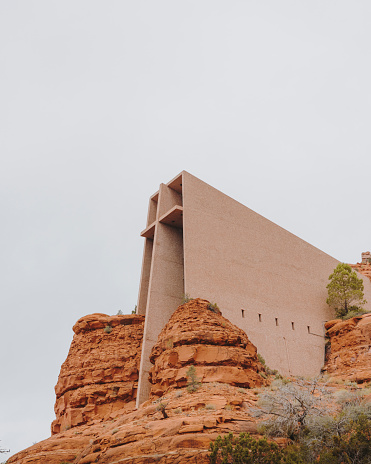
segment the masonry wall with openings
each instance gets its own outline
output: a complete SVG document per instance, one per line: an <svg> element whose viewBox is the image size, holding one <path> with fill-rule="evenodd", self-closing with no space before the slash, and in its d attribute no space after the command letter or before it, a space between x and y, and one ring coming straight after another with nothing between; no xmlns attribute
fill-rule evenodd
<svg viewBox="0 0 371 464"><path fill-rule="evenodd" d="M146 315L139 384L138 404L147 399L149 390L148 373L150 366L148 358L159 333L181 301L183 293L217 302L225 317L245 331L271 368L278 369L283 375L318 376L324 361L324 322L332 318L333 314L326 303L328 276L337 265L338 261L188 173L184 171L160 189L150 199L146 229L141 233L145 240L141 282L138 301L138 313ZM371 301L371 283L364 278L366 300Z"/></svg>

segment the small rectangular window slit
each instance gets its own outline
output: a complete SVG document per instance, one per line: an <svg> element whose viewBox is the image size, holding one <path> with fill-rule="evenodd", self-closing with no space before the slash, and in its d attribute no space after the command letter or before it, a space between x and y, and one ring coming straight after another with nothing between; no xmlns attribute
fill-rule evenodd
<svg viewBox="0 0 371 464"><path fill-rule="evenodd" d="M241 315L243 319L245 316L245 310L241 309Z"/></svg>
<svg viewBox="0 0 371 464"><path fill-rule="evenodd" d="M310 326L307 326L308 333L310 334L311 333L310 330Z"/></svg>
<svg viewBox="0 0 371 464"><path fill-rule="evenodd" d="M294 323L295 322L291 322L292 330L295 330Z"/></svg>
<svg viewBox="0 0 371 464"><path fill-rule="evenodd" d="M278 318L275 318L275 325L278 326L279 325L278 322Z"/></svg>
<svg viewBox="0 0 371 464"><path fill-rule="evenodd" d="M259 320L260 323L262 319L261 318L262 315L260 314L258 314Z"/></svg>

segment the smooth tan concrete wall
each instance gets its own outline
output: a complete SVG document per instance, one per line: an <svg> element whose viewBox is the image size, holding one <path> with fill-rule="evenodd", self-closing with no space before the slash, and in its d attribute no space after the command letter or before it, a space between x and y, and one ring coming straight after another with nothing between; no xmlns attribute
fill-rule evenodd
<svg viewBox="0 0 371 464"><path fill-rule="evenodd" d="M147 301L150 277L151 266L153 250L153 240L145 238L143 257L142 264L140 286L137 307L137 314L144 315L146 314Z"/></svg>
<svg viewBox="0 0 371 464"><path fill-rule="evenodd" d="M324 322L334 317L333 313L326 304L328 276L337 265L338 261L186 172L182 172L171 183L174 189L161 183L159 193L151 197L147 225L151 224L155 216L154 240L147 238L145 244L138 308L141 314L145 311L146 316L137 401L138 405L148 398L149 390L148 373L151 366L149 356L160 332L180 303L183 293L217 302L226 317L244 330L266 360L267 365L285 375L296 375L313 376L318 375L324 361ZM184 230L161 223L159 219L176 205L183 206L183 217L174 222ZM367 308L371 310L371 282L364 277L365 295L368 301Z"/></svg>
<svg viewBox="0 0 371 464"><path fill-rule="evenodd" d="M185 292L194 297L201 297L217 302L226 317L244 330L266 360L268 365L284 374L312 376L319 374L324 361L324 332L323 323L333 317L333 313L326 304L328 276L337 265L338 261L203 182L185 172L183 176L183 222L185 261Z"/></svg>
<svg viewBox="0 0 371 464"><path fill-rule="evenodd" d="M158 211L158 219L170 210L177 205L182 207L182 195L176 191L170 188L163 184L161 184L160 188L161 200L159 204Z"/></svg>
<svg viewBox="0 0 371 464"><path fill-rule="evenodd" d="M156 219L157 218L157 214L158 204L156 200L150 199L149 202L148 212L147 219L147 226L151 225Z"/></svg>
<svg viewBox="0 0 371 464"><path fill-rule="evenodd" d="M159 334L170 318L175 309L180 305L184 290L184 264L183 233L182 229L157 222L156 226L151 264L146 311L138 389L137 400L137 406L148 398L150 387L148 376L151 365L149 358L152 348L157 341ZM158 217L162 207L162 200L166 206L172 206L168 198L174 198L168 187L161 184L158 206ZM179 200L179 194L175 197ZM146 284L141 283L141 287Z"/></svg>

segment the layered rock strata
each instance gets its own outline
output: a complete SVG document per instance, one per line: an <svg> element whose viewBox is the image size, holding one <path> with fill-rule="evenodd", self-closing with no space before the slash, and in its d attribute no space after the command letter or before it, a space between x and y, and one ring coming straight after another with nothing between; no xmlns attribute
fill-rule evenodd
<svg viewBox="0 0 371 464"><path fill-rule="evenodd" d="M56 420L52 424L52 433L54 434L75 426L116 416L118 411L128 406L135 407L133 401L136 396L144 320L144 316L127 315L108 316L104 314L92 314L78 320L73 329L75 334L66 360L62 365L55 391L57 397L55 407Z"/></svg>
<svg viewBox="0 0 371 464"><path fill-rule="evenodd" d="M184 388L170 391L159 400L143 403L138 410L118 415L115 419L95 424L78 426L51 437L15 455L8 460L8 464L38 464L42 462L53 464L69 463L74 464L115 464L119 463L126 464L203 464L209 463L208 454L209 444L221 434L247 432L257 435L257 420L249 414L251 406L256 407L257 396L253 391L218 383L202 384L196 392L190 393ZM158 407L160 403L165 404L168 417L164 419Z"/></svg>
<svg viewBox="0 0 371 464"><path fill-rule="evenodd" d="M135 410L134 406L143 328L143 316L110 316L95 314L80 319L74 327L75 335L67 358L62 367L57 386L56 419L53 424L53 436L15 455L8 460L9 464L65 463L78 464L153 464L205 464L209 462L208 455L209 445L219 434L247 432L257 434L256 420L250 413L258 398L254 390L242 388L262 385L265 379L258 373L264 369L257 360L256 349L249 341L245 333L220 315L209 310L207 301L198 299L179 307L161 334L152 354L154 365L151 375L153 383L152 398ZM196 368L196 374L201 383L194 392L188 392L186 371L192 363ZM160 411L165 408L167 418Z"/></svg>
<svg viewBox="0 0 371 464"><path fill-rule="evenodd" d="M353 269L357 271L361 274L367 277L371 280L371 264L369 263L359 263L355 264L352 264L350 265Z"/></svg>
<svg viewBox="0 0 371 464"><path fill-rule="evenodd" d="M203 383L214 382L219 382L241 387L250 388L263 385L265 379L258 373L263 371L263 367L258 361L256 348L249 340L245 332L233 324L212 307L208 301L200 299L194 299L178 308L160 334L157 342L152 350L150 360L154 365L150 373L150 380L152 384L151 393L152 397L159 397L172 388L184 387L188 383L187 372L191 365L195 366L198 380Z"/></svg>
<svg viewBox="0 0 371 464"><path fill-rule="evenodd" d="M324 370L334 379L353 381L359 383L367 382L371 380L371 314L361 315L345 321L339 319L327 322L325 326L330 343Z"/></svg>

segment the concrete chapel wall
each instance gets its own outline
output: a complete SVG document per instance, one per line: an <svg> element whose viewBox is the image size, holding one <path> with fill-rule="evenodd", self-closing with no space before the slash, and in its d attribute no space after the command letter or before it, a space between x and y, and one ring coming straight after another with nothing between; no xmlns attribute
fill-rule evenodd
<svg viewBox="0 0 371 464"><path fill-rule="evenodd" d="M333 313L326 304L328 276L337 265L338 261L188 173L184 171L166 185L161 184L159 191L150 198L146 229L141 234L145 238L141 282L138 300L138 314L146 314L137 400L138 405L147 399L150 387L148 376L150 367L149 356L160 332L180 303L183 293L217 302L225 317L244 330L272 369L277 369L284 375L317 376L324 362L324 322L334 317ZM367 308L371 310L371 281L364 279Z"/></svg>
<svg viewBox="0 0 371 464"><path fill-rule="evenodd" d="M183 224L185 259L185 291L191 295L216 301L226 317L244 330L266 360L268 365L284 374L311 376L318 375L324 361L324 322L334 317L333 313L326 304L328 276L337 265L338 261L200 180L185 172L183 176L184 191L183 195L184 215ZM371 287L365 278L365 289L371 303Z"/></svg>

